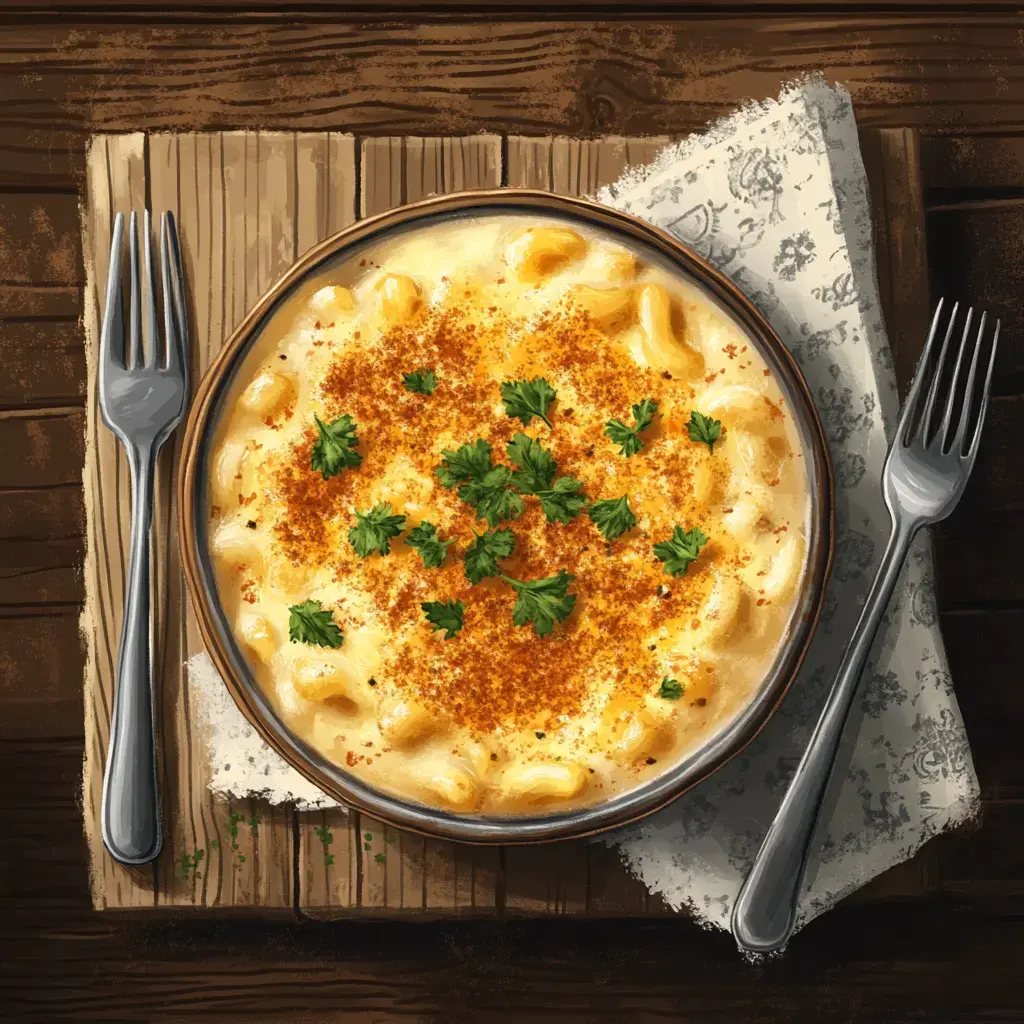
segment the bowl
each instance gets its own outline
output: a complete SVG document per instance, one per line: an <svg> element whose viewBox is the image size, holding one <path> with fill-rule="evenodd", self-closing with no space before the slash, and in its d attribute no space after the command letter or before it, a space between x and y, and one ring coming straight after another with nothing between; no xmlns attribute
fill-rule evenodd
<svg viewBox="0 0 1024 1024"><path fill-rule="evenodd" d="M728 278L669 234L633 216L587 201L522 188L458 193L430 199L360 221L309 251L259 300L231 336L204 377L193 402L184 439L178 493L181 550L187 581L206 648L242 713L282 758L331 797L392 825L427 835L470 843L523 844L584 836L625 825L662 808L721 767L757 736L779 704L801 664L820 614L834 546L834 489L827 444L814 403L796 363L763 315ZM750 699L725 725L663 773L599 803L541 814L493 816L450 812L385 793L331 762L285 726L252 674L219 603L209 545L207 472L217 423L246 356L277 311L312 276L361 247L389 238L393 233L469 216L531 213L601 229L631 248L644 250L710 296L742 330L776 378L801 443L806 469L809 507L804 575L787 632L771 665Z"/></svg>

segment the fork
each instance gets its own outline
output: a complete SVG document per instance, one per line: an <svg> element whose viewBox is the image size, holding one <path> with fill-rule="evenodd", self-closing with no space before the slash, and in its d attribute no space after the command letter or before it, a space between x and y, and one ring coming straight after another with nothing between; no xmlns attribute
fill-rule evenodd
<svg viewBox="0 0 1024 1024"><path fill-rule="evenodd" d="M985 332L986 313L981 315L962 399L958 400L958 383L971 336L972 308L967 314L950 378L951 345L959 304L953 306L938 359L931 364L943 306L940 299L932 321L928 338L883 468L883 493L892 521L889 541L830 693L810 741L735 903L731 929L741 950L762 954L782 949L793 932L798 897L818 819L835 772L837 755L865 663L914 536L921 527L946 518L959 500L975 462L989 398L1000 325L997 319L981 399L975 397L976 373ZM941 379L951 381L938 425L933 430Z"/></svg>
<svg viewBox="0 0 1024 1024"><path fill-rule="evenodd" d="M161 217L162 301L164 326L162 344L158 333L153 269L150 213L144 214L145 256L144 278L140 279L137 215L132 211L129 228L130 283L129 330L126 348L122 305L121 256L124 215L118 212L114 222L99 357L98 383L99 405L104 421L125 448L130 471L132 503L129 567L101 811L101 834L106 847L115 860L128 865L144 864L158 856L162 842L154 733L150 598L150 540L157 454L184 414L188 390L187 340L181 260L173 215L169 211Z"/></svg>

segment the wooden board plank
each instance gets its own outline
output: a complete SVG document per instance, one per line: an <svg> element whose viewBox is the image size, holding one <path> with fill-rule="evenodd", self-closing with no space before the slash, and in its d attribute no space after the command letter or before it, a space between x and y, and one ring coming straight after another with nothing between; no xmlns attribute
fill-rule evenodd
<svg viewBox="0 0 1024 1024"><path fill-rule="evenodd" d="M77 323L65 321L30 320L13 322L0 320L0 408L66 406L83 402L85 395L85 364L82 331Z"/></svg>
<svg viewBox="0 0 1024 1024"><path fill-rule="evenodd" d="M84 652L78 628L78 605L60 608L0 608L0 739L79 738L83 735L83 699L79 681Z"/></svg>
<svg viewBox="0 0 1024 1024"><path fill-rule="evenodd" d="M26 539L31 540L59 539L83 536L85 516L80 483L73 482L64 486L0 489L0 540Z"/></svg>
<svg viewBox="0 0 1024 1024"><path fill-rule="evenodd" d="M31 188L36 189L55 188L72 189L84 176L86 133L81 130L45 130L26 124L8 126L0 138L0 188Z"/></svg>
<svg viewBox="0 0 1024 1024"><path fill-rule="evenodd" d="M38 285L42 284L69 285L79 284L83 281L82 254L77 195L67 193L45 194L0 191L0 282L9 285Z"/></svg>
<svg viewBox="0 0 1024 1024"><path fill-rule="evenodd" d="M861 131L862 152L869 181L874 232L877 281L898 384L903 394L908 390L918 356L922 350L930 319L929 282L926 233L919 136L913 129L898 128Z"/></svg>
<svg viewBox="0 0 1024 1024"><path fill-rule="evenodd" d="M672 141L667 135L643 138L608 137L595 140L530 138L513 136L508 139L508 185L537 188L569 195L591 196L600 188L617 180L626 168L649 162Z"/></svg>
<svg viewBox="0 0 1024 1024"><path fill-rule="evenodd" d="M44 410L13 410L0 413L0 449L4 458L4 489L16 489L81 483L84 452L85 416L80 408L58 408Z"/></svg>
<svg viewBox="0 0 1024 1024"><path fill-rule="evenodd" d="M364 815L334 810L300 813L300 909L312 916L342 916L349 912L373 909L379 912L469 912L494 908L498 890L499 856L497 849L473 849L398 832ZM469 138L374 138L361 140L359 196L359 215L368 216L435 194L476 187L497 187L501 182L501 142L498 137L482 135Z"/></svg>
<svg viewBox="0 0 1024 1024"><path fill-rule="evenodd" d="M30 124L38 131L187 130L268 123L284 129L325 130L344 122L350 131L434 135L503 130L521 134L677 133L700 126L745 98L774 96L785 81L814 70L849 86L862 125L932 127L947 132L969 123L973 130L1011 131L1024 125L1024 101L1012 84L1019 77L1018 18L1013 10L1000 13L862 13L853 21L834 13L795 22L793 12L771 11L747 19L707 7L696 20L676 12L643 10L624 21L619 17L533 18L522 13L469 12L454 19L424 19L414 15L341 19L335 11L305 12L301 22L234 10L228 26L213 34L203 18L180 18L154 29L149 17L90 19L54 10L5 27L0 60L4 98L0 130ZM111 69L121 66L127 57L146 73L132 76L130 88L111 88ZM186 55L189 74L180 73ZM40 59L56 52L61 60Z"/></svg>
<svg viewBox="0 0 1024 1024"><path fill-rule="evenodd" d="M932 191L932 202L948 201L948 192L960 193L963 199L968 189L979 199L988 191L1020 190L1024 184L1024 137L1011 135L924 135L921 140L922 160L926 187ZM937 196L934 190L942 190Z"/></svg>
<svg viewBox="0 0 1024 1024"><path fill-rule="evenodd" d="M78 319L82 310L82 288L78 286L23 284L8 284L0 281L0 319L33 317Z"/></svg>

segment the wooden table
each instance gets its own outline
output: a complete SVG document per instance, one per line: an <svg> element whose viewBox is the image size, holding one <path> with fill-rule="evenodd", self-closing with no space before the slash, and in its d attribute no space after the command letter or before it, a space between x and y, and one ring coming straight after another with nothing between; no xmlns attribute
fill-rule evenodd
<svg viewBox="0 0 1024 1024"><path fill-rule="evenodd" d="M558 17L517 4L390 5L385 16L368 4L346 9L315 0L285 8L271 0L207 0L173 12L136 0L106 7L83 0L25 1L0 13L0 696L0 1017L15 1020L166 1020L193 1015L258 1020L397 1019L572 1019L968 1021L1024 1019L1019 963L1024 952L1024 763L1018 738L1024 723L1017 639L1024 633L1024 363L1019 352L1024 306L1014 287L1024 231L1024 43L1015 4L797 2L651 3L640 9L597 1ZM1002 314L1006 330L984 451L964 505L938 535L939 592L944 633L985 799L980 827L932 842L915 858L807 928L784 959L752 969L738 960L730 940L665 916L640 920L654 908L611 856L593 859L578 915L529 921L512 916L499 863L494 919L435 923L310 922L285 909L275 915L127 917L90 910L80 794L83 745L82 650L77 633L84 545L81 482L85 368L81 325L83 273L78 210L88 133L102 131L261 128L354 132L358 137L471 134L574 136L680 134L752 96L768 96L793 75L817 68L848 85L855 100L873 190L882 288L900 375L912 365L928 293L958 295ZM539 910L560 910L556 893Z"/></svg>

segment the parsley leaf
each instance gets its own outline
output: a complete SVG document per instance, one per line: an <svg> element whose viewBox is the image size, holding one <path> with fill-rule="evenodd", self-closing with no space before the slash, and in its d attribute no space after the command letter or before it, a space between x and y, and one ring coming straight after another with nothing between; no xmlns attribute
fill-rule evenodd
<svg viewBox="0 0 1024 1024"><path fill-rule="evenodd" d="M332 611L323 609L320 601L309 600L289 607L289 635L291 641L338 649L343 643L343 633L333 619Z"/></svg>
<svg viewBox="0 0 1024 1024"><path fill-rule="evenodd" d="M670 539L653 545L653 551L658 560L664 563L665 572L675 577L685 574L690 564L697 559L700 551L709 539L697 526L685 532L677 525Z"/></svg>
<svg viewBox="0 0 1024 1024"><path fill-rule="evenodd" d="M325 480L339 473L346 468L356 468L362 463L362 456L354 449L358 443L356 432L356 423L346 413L329 424L325 424L318 416L314 417L319 432L319 436L313 447L311 455L311 468L315 471L320 471Z"/></svg>
<svg viewBox="0 0 1024 1024"><path fill-rule="evenodd" d="M628 494L616 499L607 499L596 502L590 507L588 514L591 520L595 524L606 541L612 541L637 525L637 520L628 503Z"/></svg>
<svg viewBox="0 0 1024 1024"><path fill-rule="evenodd" d="M411 530L406 537L406 543L418 551L426 568L436 568L441 566L445 559L448 547L453 541L441 541L433 524L425 520Z"/></svg>
<svg viewBox="0 0 1024 1024"><path fill-rule="evenodd" d="M651 399L645 399L632 407L635 426L630 428L620 419L612 419L605 425L605 434L616 444L620 445L620 454L627 457L637 454L643 448L644 442L639 436L640 432L647 429L652 423L654 414L657 410L657 403Z"/></svg>
<svg viewBox="0 0 1024 1024"><path fill-rule="evenodd" d="M413 393L428 395L432 395L438 383L438 379L434 371L428 368L422 368L413 372L403 374L403 381L406 390Z"/></svg>
<svg viewBox="0 0 1024 1024"><path fill-rule="evenodd" d="M685 685L672 678L665 676L662 681L657 695L661 698L673 701L680 699L685 690Z"/></svg>
<svg viewBox="0 0 1024 1024"><path fill-rule="evenodd" d="M548 522L569 523L586 505L586 498L582 491L582 484L573 477L565 476L555 480L557 465L552 455L538 441L519 431L507 445L508 457L519 469L511 475L511 483L524 493L538 496Z"/></svg>
<svg viewBox="0 0 1024 1024"><path fill-rule="evenodd" d="M690 420L687 426L689 439L695 442L707 444L712 455L714 443L719 440L721 432L721 421L714 419L695 410L691 410Z"/></svg>
<svg viewBox="0 0 1024 1024"><path fill-rule="evenodd" d="M463 628L465 605L460 599L446 602L425 602L421 604L421 608L425 614L427 621L432 625L432 631L445 630L445 640L450 640Z"/></svg>
<svg viewBox="0 0 1024 1024"><path fill-rule="evenodd" d="M474 586L484 578L499 575L498 560L508 557L512 554L515 544L515 538L510 528L488 531L477 537L474 543L465 554L465 575Z"/></svg>
<svg viewBox="0 0 1024 1024"><path fill-rule="evenodd" d="M514 491L509 489L512 475L507 466L497 466L487 472L481 479L471 480L459 487L458 496L464 501L473 506L479 518L484 518L492 528L505 519L515 520L520 516L524 507L522 497Z"/></svg>
<svg viewBox="0 0 1024 1024"><path fill-rule="evenodd" d="M583 510L587 503L586 495L582 493L582 483L572 476L562 476L555 481L553 488L536 492L548 522L568 523Z"/></svg>
<svg viewBox="0 0 1024 1024"><path fill-rule="evenodd" d="M482 439L478 439L471 444L464 444L457 450L442 449L442 465L435 469L435 473L443 486L449 489L466 480L481 480L491 469L491 457L492 449L490 443Z"/></svg>
<svg viewBox="0 0 1024 1024"><path fill-rule="evenodd" d="M561 569L556 576L528 581L519 581L502 574L501 578L513 586L518 595L513 611L513 623L518 626L532 623L538 637L551 634L555 621L563 622L575 607L576 595L567 593L568 587L576 577Z"/></svg>
<svg viewBox="0 0 1024 1024"><path fill-rule="evenodd" d="M546 414L550 404L557 394L546 379L538 377L531 380L506 381L501 383L500 391L507 415L511 418L518 418L524 426L529 424L534 416L540 417L549 428L553 426Z"/></svg>
<svg viewBox="0 0 1024 1024"><path fill-rule="evenodd" d="M517 432L507 446L509 460L520 469L512 474L512 483L525 493L534 493L551 488L557 468L556 459L535 439L522 432Z"/></svg>
<svg viewBox="0 0 1024 1024"><path fill-rule="evenodd" d="M405 515L392 515L392 505L381 502L368 512L356 512L356 526L349 530L348 538L359 556L365 558L377 550L382 556L390 554L389 539L397 537L405 526Z"/></svg>

